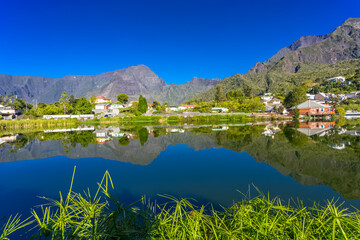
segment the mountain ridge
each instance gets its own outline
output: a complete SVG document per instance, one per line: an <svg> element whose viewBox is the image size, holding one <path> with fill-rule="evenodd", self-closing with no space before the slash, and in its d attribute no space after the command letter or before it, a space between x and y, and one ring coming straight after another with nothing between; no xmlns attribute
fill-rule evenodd
<svg viewBox="0 0 360 240"><path fill-rule="evenodd" d="M332 32L325 35L319 35L305 36L298 39L287 47L281 49L273 56L262 63L258 62L246 73L242 75L238 74L225 78L219 83L223 88L225 92L231 90L238 89L245 85L251 86L255 94L259 94L269 91L286 91L295 86L300 85L305 81L310 81L321 80L318 76L323 78L334 77L330 74L343 75L354 73L354 69L359 68L360 62L360 18L349 18ZM192 99L209 101L214 99L215 92L215 87L203 93L197 95ZM311 72L317 72L317 76L311 76Z"/></svg>
<svg viewBox="0 0 360 240"><path fill-rule="evenodd" d="M67 75L61 78L51 78L40 76L25 76L0 74L0 95L13 94L28 101L35 99L39 102L50 103L58 100L65 90L69 95L73 93L75 97L83 96L87 97L101 95L106 96L116 102L116 95L123 93L129 95L130 100L136 100L141 93L144 96L150 101L157 100L171 104L178 104L189 99L199 92L205 91L216 85L221 79L214 79L194 78L185 84L173 85L175 84L167 84L164 80L160 78L147 66L142 64L135 66L131 66L127 68L106 72L96 75Z"/></svg>

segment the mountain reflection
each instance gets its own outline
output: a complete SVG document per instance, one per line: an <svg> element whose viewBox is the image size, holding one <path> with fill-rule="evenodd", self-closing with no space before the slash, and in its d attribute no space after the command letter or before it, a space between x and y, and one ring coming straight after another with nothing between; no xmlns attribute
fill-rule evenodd
<svg viewBox="0 0 360 240"><path fill-rule="evenodd" d="M348 199L360 199L360 131L356 121L337 125L333 122L304 122L296 124L285 123L270 123L239 125L173 126L121 126L99 127L86 126L73 129L59 129L19 134L11 134L3 135L0 139L1 149L0 162L5 162L36 159L64 155L70 158L102 158L143 165L150 164L163 151L170 145L184 144L196 150L212 148L224 148L237 152L247 151L256 161L267 163L284 175L288 175L298 182L304 185L313 185L324 184L331 187Z"/></svg>

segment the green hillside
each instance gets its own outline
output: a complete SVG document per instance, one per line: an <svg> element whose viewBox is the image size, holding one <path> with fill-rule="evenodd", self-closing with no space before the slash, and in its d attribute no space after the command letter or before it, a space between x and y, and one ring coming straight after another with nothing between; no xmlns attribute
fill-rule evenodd
<svg viewBox="0 0 360 240"><path fill-rule="evenodd" d="M313 45L308 44L304 47L294 48L289 47L286 54L276 61L266 61L263 63L258 63L246 73L242 75L238 74L224 79L219 83L223 88L225 92L231 90L240 89L245 85L252 87L254 94L260 94L264 92L280 92L289 90L306 82L314 83L318 83L328 78L341 75L349 77L354 75L356 69L360 69L360 18L350 18L342 25L337 28L331 33L313 42ZM201 99L207 101L214 99L215 87L203 93L196 95L194 99ZM301 42L305 38L301 38L295 42Z"/></svg>

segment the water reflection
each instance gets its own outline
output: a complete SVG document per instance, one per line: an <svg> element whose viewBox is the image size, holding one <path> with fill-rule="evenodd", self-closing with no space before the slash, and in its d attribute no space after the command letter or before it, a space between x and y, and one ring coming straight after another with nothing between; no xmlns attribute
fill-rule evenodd
<svg viewBox="0 0 360 240"><path fill-rule="evenodd" d="M334 122L300 122L296 129L294 124L287 122L279 122L277 123L269 123L238 125L223 125L187 126L121 126L99 127L85 126L74 129L59 129L21 134L5 135L0 138L1 147L0 162L6 162L46 158L58 156L66 156L70 158L101 158L143 165L148 165L171 145L186 145L196 150L215 148L223 148L237 152L247 152L258 162L264 162L276 169L283 175L290 176L298 182L304 185L328 185L347 199L360 199L360 131L357 122L349 122L338 127Z"/></svg>

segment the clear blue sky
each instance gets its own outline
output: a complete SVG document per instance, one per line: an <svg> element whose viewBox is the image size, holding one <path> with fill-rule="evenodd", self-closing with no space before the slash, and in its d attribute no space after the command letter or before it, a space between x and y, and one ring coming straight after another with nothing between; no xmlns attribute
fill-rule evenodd
<svg viewBox="0 0 360 240"><path fill-rule="evenodd" d="M360 0L311 0L295 1L283 0L231 1L227 0L215 1L208 0L204 1L188 0L176 1L162 0L156 1L146 0L142 1L98 0L30 0L0 0L0 28L1 32L0 43L0 74L26 75L56 77L72 74L96 74L140 64L145 64L168 83L183 83L195 76L209 78L222 78L238 73L244 73L258 61L265 61L281 48L290 44L303 35L319 35L329 33L350 17L360 17Z"/></svg>

